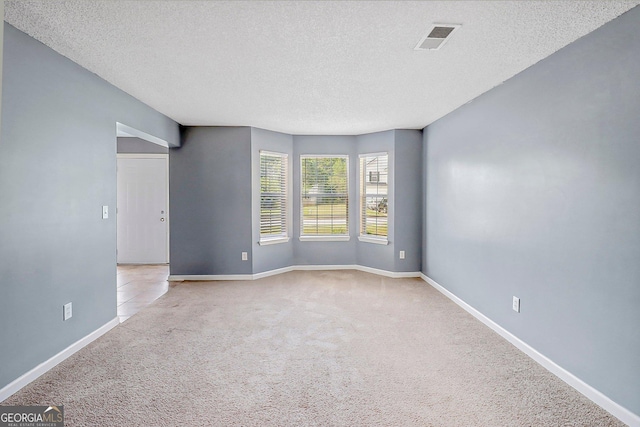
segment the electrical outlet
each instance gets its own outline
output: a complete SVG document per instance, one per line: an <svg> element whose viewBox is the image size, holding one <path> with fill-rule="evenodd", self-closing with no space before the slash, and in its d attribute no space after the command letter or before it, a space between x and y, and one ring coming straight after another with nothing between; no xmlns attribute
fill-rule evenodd
<svg viewBox="0 0 640 427"><path fill-rule="evenodd" d="M405 252L406 251L403 250L399 251L399 259L405 259Z"/></svg>
<svg viewBox="0 0 640 427"><path fill-rule="evenodd" d="M63 306L63 320L65 321L71 318L72 316L72 303L70 302Z"/></svg>
<svg viewBox="0 0 640 427"><path fill-rule="evenodd" d="M246 252L242 252L241 257L242 261L247 261L248 259L248 253Z"/></svg>
<svg viewBox="0 0 640 427"><path fill-rule="evenodd" d="M514 311L519 313L520 311L520 300L518 297L514 296L513 295L512 307Z"/></svg>

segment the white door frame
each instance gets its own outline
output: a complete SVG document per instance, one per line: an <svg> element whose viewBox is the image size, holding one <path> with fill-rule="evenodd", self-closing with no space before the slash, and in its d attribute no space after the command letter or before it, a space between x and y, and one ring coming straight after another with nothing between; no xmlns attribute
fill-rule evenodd
<svg viewBox="0 0 640 427"><path fill-rule="evenodd" d="M167 199L166 216L165 216L167 224L167 237L166 246L167 260L168 264L170 260L170 228L169 224L170 220L169 185L169 154L137 153L117 153L117 159L164 159L166 168L166 195ZM117 212L118 206L116 206L116 230L117 228Z"/></svg>

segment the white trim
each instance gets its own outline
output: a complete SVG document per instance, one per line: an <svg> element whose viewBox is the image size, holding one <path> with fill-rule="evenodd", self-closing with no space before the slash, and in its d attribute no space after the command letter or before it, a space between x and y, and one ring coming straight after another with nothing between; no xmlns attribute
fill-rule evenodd
<svg viewBox="0 0 640 427"><path fill-rule="evenodd" d="M286 273L292 271L293 271L293 267L286 267L278 269L277 269L264 272L260 273L253 274L251 280L255 280L280 274Z"/></svg>
<svg viewBox="0 0 640 427"><path fill-rule="evenodd" d="M297 266L293 266L292 269L294 271L320 271L341 270L357 270L361 267L357 265L299 265Z"/></svg>
<svg viewBox="0 0 640 427"><path fill-rule="evenodd" d="M332 236L318 235L306 235L298 237L300 241L315 241L319 242L342 241L349 241L351 236L345 235L336 235Z"/></svg>
<svg viewBox="0 0 640 427"><path fill-rule="evenodd" d="M392 272L364 266L356 266L357 270L370 273L384 276L392 278L419 278L421 273L419 272Z"/></svg>
<svg viewBox="0 0 640 427"><path fill-rule="evenodd" d="M284 273L292 271L320 271L343 270L354 270L366 272L392 278L421 278L421 272L395 272L357 265L298 265L296 266L291 266L249 275L170 275L168 281L209 281L232 280L255 280Z"/></svg>
<svg viewBox="0 0 640 427"><path fill-rule="evenodd" d="M51 369L69 357L109 331L119 324L119 317L115 318L69 346L49 359L30 370L1 389L0 390L0 402L5 400L18 391Z"/></svg>
<svg viewBox="0 0 640 427"><path fill-rule="evenodd" d="M386 238L377 238L369 236L360 235L359 237L358 235L358 240L361 242L376 244L381 245L388 245L389 243L388 239Z"/></svg>
<svg viewBox="0 0 640 427"><path fill-rule="evenodd" d="M432 279L420 272L420 277L426 282L451 300L504 338L546 369L601 407L631 427L640 427L640 416L636 414L612 400L601 392L591 386L554 362L520 339L496 323L436 282Z"/></svg>
<svg viewBox="0 0 640 427"><path fill-rule="evenodd" d="M117 153L117 158L130 159L168 159L168 153Z"/></svg>
<svg viewBox="0 0 640 427"><path fill-rule="evenodd" d="M169 275L168 281L214 281L237 280L253 280L253 274L232 274L230 275Z"/></svg>
<svg viewBox="0 0 640 427"><path fill-rule="evenodd" d="M288 158L289 154L280 152L272 151L267 150L259 149L259 154L273 157L283 157L288 160Z"/></svg>
<svg viewBox="0 0 640 427"><path fill-rule="evenodd" d="M164 147L169 148L168 142L164 140L126 125L116 121L116 136L133 137L137 137L147 141Z"/></svg>
<svg viewBox="0 0 640 427"><path fill-rule="evenodd" d="M348 160L349 158L349 154L333 154L329 153L327 154L299 154L299 159L306 158L343 158Z"/></svg>
<svg viewBox="0 0 640 427"><path fill-rule="evenodd" d="M290 238L288 237L277 237L275 238L266 238L262 239L257 243L261 246L264 246L276 244L285 243L289 242Z"/></svg>

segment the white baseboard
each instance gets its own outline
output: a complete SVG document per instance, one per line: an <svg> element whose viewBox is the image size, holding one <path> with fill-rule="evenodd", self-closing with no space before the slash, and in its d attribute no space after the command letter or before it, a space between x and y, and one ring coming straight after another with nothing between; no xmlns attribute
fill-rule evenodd
<svg viewBox="0 0 640 427"><path fill-rule="evenodd" d="M120 323L118 317L116 317L102 326L74 343L44 362L38 365L1 389L0 390L0 402L5 400L25 386L33 381L63 361L107 332L116 326Z"/></svg>
<svg viewBox="0 0 640 427"><path fill-rule="evenodd" d="M300 271L318 271L341 270L358 270L360 266L354 265L299 265L295 266L291 266L293 272L295 270Z"/></svg>
<svg viewBox="0 0 640 427"><path fill-rule="evenodd" d="M357 265L355 269L361 271L384 276L392 278L419 278L421 273L419 272L392 272L375 268Z"/></svg>
<svg viewBox="0 0 640 427"><path fill-rule="evenodd" d="M209 281L232 280L255 280L267 277L292 271L317 271L340 270L356 270L370 273L392 278L417 278L421 277L421 272L394 272L358 265L297 265L276 269L254 274L224 275L170 275L168 281Z"/></svg>
<svg viewBox="0 0 640 427"><path fill-rule="evenodd" d="M254 280L254 275L250 274L246 274L242 275L237 275L168 275L168 281L216 281L239 280Z"/></svg>
<svg viewBox="0 0 640 427"><path fill-rule="evenodd" d="M260 273L253 274L251 280L255 280L280 274L288 272L293 271L293 267L289 266L290 267L285 267L277 269L267 271Z"/></svg>
<svg viewBox="0 0 640 427"><path fill-rule="evenodd" d="M520 339L487 317L458 297L424 274L420 273L420 277L426 282L482 322L545 368L598 405L631 427L640 427L640 416L636 414L612 400L601 392L594 388L554 362Z"/></svg>

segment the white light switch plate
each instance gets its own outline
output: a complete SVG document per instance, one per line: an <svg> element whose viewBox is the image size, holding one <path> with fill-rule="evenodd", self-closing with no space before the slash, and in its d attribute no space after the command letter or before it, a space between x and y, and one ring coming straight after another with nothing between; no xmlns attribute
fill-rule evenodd
<svg viewBox="0 0 640 427"><path fill-rule="evenodd" d="M248 259L248 253L246 252L242 252L241 257L241 258L243 261L247 261Z"/></svg>
<svg viewBox="0 0 640 427"><path fill-rule="evenodd" d="M108 219L109 215L109 211L108 206L102 206L102 218L104 219Z"/></svg>
<svg viewBox="0 0 640 427"><path fill-rule="evenodd" d="M65 320L65 321L71 318L72 316L72 303L70 302L63 306L63 320Z"/></svg>

